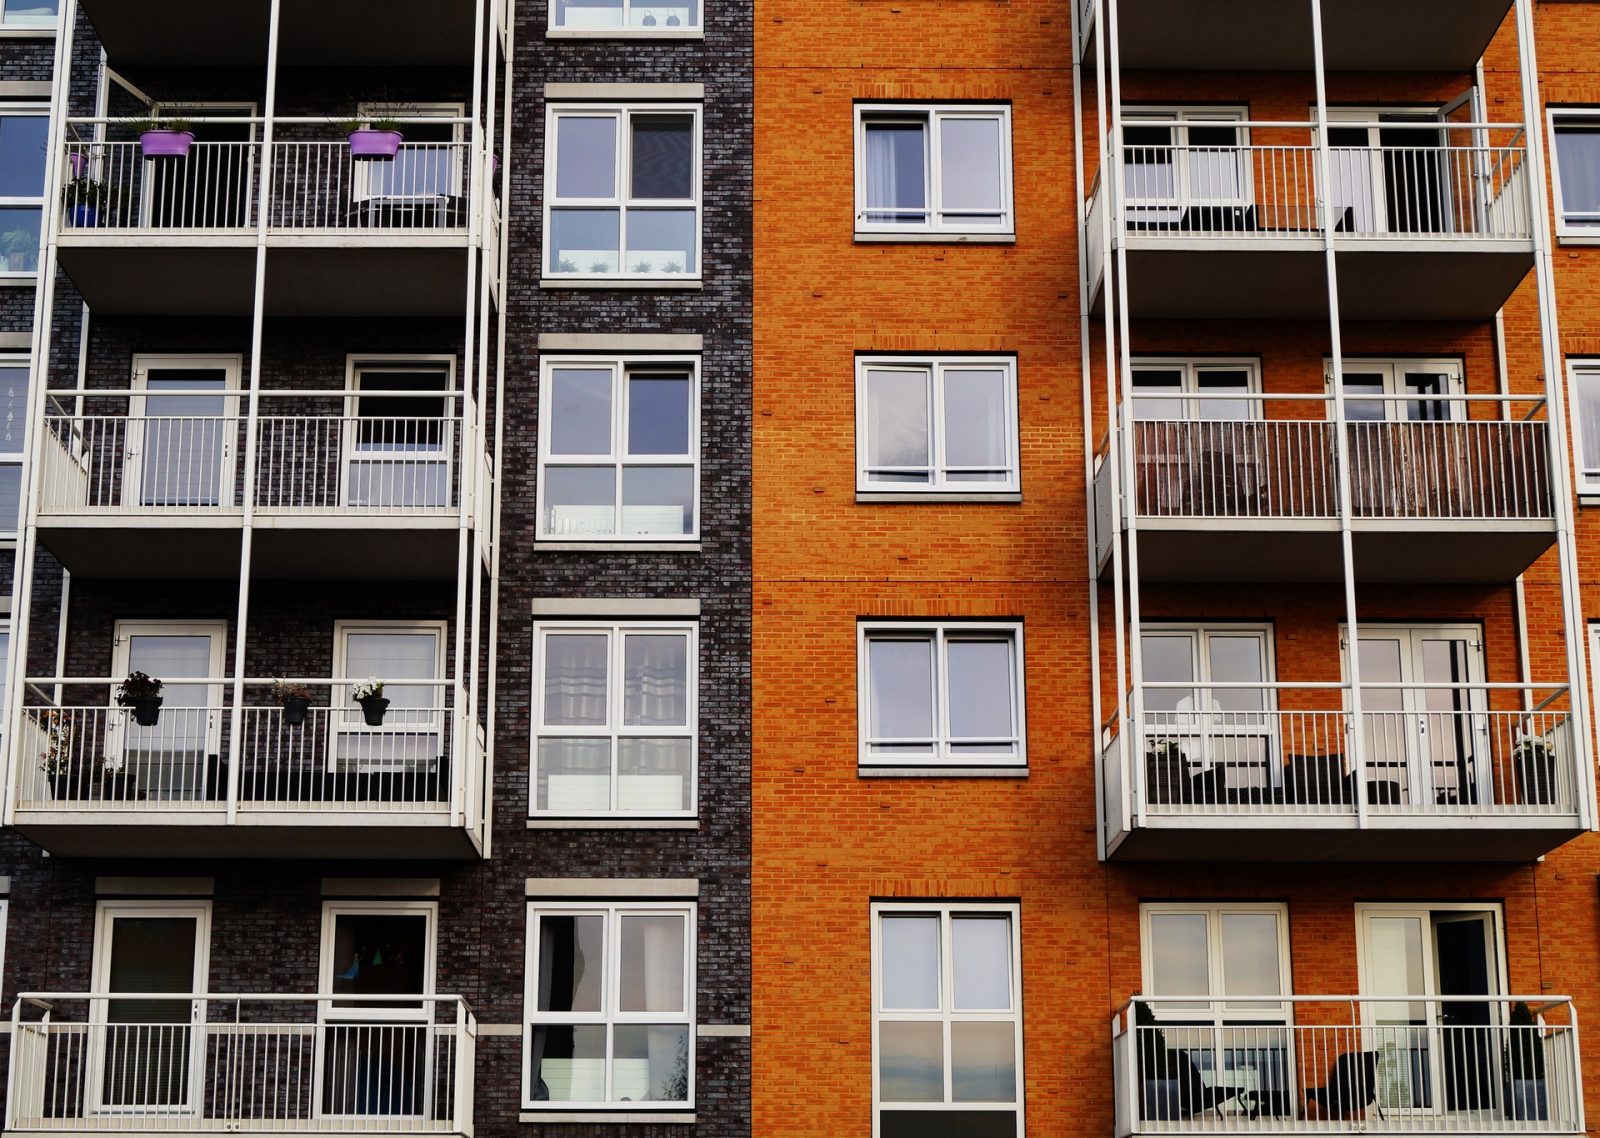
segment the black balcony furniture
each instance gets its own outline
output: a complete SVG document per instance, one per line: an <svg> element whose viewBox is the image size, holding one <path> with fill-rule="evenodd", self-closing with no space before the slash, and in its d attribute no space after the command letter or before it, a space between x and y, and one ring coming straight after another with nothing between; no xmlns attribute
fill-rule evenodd
<svg viewBox="0 0 1600 1138"><path fill-rule="evenodd" d="M1249 1110L1248 1092L1239 1087L1227 1086L1215 1086L1207 1083L1199 1067L1188 1050L1172 1049L1169 1053L1173 1072L1178 1082L1178 1117L1183 1120L1235 1101L1244 1109Z"/></svg>
<svg viewBox="0 0 1600 1138"><path fill-rule="evenodd" d="M1368 805L1403 805L1406 799L1399 781L1390 779L1369 778L1366 783L1366 800ZM1356 776L1353 772L1347 776L1348 785L1346 801L1354 801Z"/></svg>
<svg viewBox="0 0 1600 1138"><path fill-rule="evenodd" d="M1352 788L1345 776L1345 762L1343 754L1324 754L1302 755L1290 754L1287 759L1284 778L1284 798L1289 803L1300 805L1351 805L1353 801Z"/></svg>
<svg viewBox="0 0 1600 1138"><path fill-rule="evenodd" d="M1366 1109L1374 1104L1376 1088L1376 1069L1377 1051L1343 1052L1335 1061L1324 1086L1305 1090L1306 1102L1315 1106L1324 1119L1347 1119L1357 1116L1364 1118ZM1382 1108L1377 1107L1380 1119L1384 1118Z"/></svg>

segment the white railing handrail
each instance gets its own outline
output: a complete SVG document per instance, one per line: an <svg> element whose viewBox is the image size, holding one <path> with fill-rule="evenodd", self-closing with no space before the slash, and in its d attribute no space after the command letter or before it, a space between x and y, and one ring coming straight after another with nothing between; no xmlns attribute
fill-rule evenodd
<svg viewBox="0 0 1600 1138"><path fill-rule="evenodd" d="M1342 682L1248 681L1139 681L1144 688L1184 690L1197 689L1272 690L1291 689L1348 689L1351 684ZM1570 690L1568 685L1514 682L1475 682L1467 681L1456 683L1389 682L1376 681L1359 684L1362 689L1403 690L1486 690L1541 691L1554 689L1557 696Z"/></svg>
<svg viewBox="0 0 1600 1138"><path fill-rule="evenodd" d="M372 677L366 676L347 678L275 676L254 678L248 677L238 681L246 685L269 685L282 682L321 686L338 686L364 683ZM126 677L98 677L26 676L22 682L31 685L80 685L121 684ZM386 686L451 688L455 686L454 678L446 677L432 680L420 679L383 679ZM221 675L198 677L162 677L163 684L232 684L236 677Z"/></svg>
<svg viewBox="0 0 1600 1138"><path fill-rule="evenodd" d="M1320 124L1314 120L1276 119L1247 119L1188 117L1173 119L1142 119L1124 114L1123 127L1173 127L1291 129L1317 130ZM1374 118L1367 120L1339 120L1330 124L1334 129L1353 128L1374 128L1425 131L1486 130L1525 130L1524 124L1517 122L1443 120L1423 122L1389 122ZM1469 147L1475 149L1503 149L1492 144ZM1257 145L1251 142L1245 142L1236 147L1242 149ZM1173 148L1185 148L1188 144L1176 143ZM1157 146L1165 144L1135 144L1141 146ZM1271 147L1279 144L1267 143L1264 147Z"/></svg>
<svg viewBox="0 0 1600 1138"><path fill-rule="evenodd" d="M260 1003L281 1003L298 1002L309 1003L350 1002L384 1004L401 1000L442 1005L459 1005L466 1009L468 1016L473 1014L469 1000L464 995L428 993L364 994L346 993L249 993L205 991L201 992L151 992L28 991L17 994L16 1004L32 1001L41 1003L74 1001L95 1002L121 1000L191 1000L217 1002Z"/></svg>
<svg viewBox="0 0 1600 1138"><path fill-rule="evenodd" d="M1123 394L1122 402L1189 400L1199 402L1224 401L1264 402L1334 402L1336 397L1331 393L1280 393L1264 391L1177 391L1134 390ZM1443 393L1371 393L1346 391L1346 400L1354 402L1430 403L1434 402L1543 403L1547 398L1541 394ZM1136 422L1244 422L1267 421L1258 419L1208 420L1182 417L1167 419L1141 419ZM1455 421L1451 420L1403 420L1405 424ZM1349 420L1353 422L1381 422L1385 420Z"/></svg>
<svg viewBox="0 0 1600 1138"><path fill-rule="evenodd" d="M380 120L405 125L472 125L476 120L467 116L405 116L376 112L358 113L352 109L348 116L272 116L270 121L277 125L323 125L337 128L350 121L374 122ZM191 124L264 124L270 119L259 115L186 115L165 120L136 116L70 116L64 121L68 127L79 125L121 125L134 126L154 123L153 129L171 129L161 123L181 122ZM80 146L97 144L98 140L80 140L68 139L66 144ZM248 140L258 145L262 140Z"/></svg>
<svg viewBox="0 0 1600 1138"><path fill-rule="evenodd" d="M386 389L376 388L266 389L255 391L261 398L361 397L460 398L470 393L464 389ZM179 396L247 397L252 393L250 388L238 388L220 391L214 388L204 389L162 388L158 390L128 387L81 387L77 388L51 388L46 391L47 396L80 397L147 397L155 399Z"/></svg>

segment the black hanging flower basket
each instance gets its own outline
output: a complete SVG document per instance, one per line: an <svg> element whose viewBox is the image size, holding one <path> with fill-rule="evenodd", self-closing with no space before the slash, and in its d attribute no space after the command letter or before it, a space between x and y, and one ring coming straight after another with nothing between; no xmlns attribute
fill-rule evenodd
<svg viewBox="0 0 1600 1138"><path fill-rule="evenodd" d="M387 698L380 696L370 696L359 700L362 709L366 726L378 727L383 725L390 702Z"/></svg>
<svg viewBox="0 0 1600 1138"><path fill-rule="evenodd" d="M152 727L158 724L163 703L163 697L146 697L133 700L131 704L134 719L139 726Z"/></svg>
<svg viewBox="0 0 1600 1138"><path fill-rule="evenodd" d="M286 725L293 727L300 727L305 723L308 713L310 702L309 698L297 696L287 696L282 699L283 720Z"/></svg>

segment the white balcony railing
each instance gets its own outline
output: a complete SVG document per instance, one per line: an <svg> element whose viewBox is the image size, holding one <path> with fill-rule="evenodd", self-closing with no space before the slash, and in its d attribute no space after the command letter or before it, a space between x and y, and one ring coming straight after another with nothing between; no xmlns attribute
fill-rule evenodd
<svg viewBox="0 0 1600 1138"><path fill-rule="evenodd" d="M1571 1134L1584 1131L1576 1010L1568 997L1432 996L1417 995L1288 997L1231 995L1227 1003L1169 997L1137 998L1114 1012L1112 1027L1116 1135L1155 1133L1247 1135L1337 1133Z"/></svg>
<svg viewBox="0 0 1600 1138"><path fill-rule="evenodd" d="M288 1132L300 1134L394 1133L472 1135L476 1021L459 996L403 997L139 993L23 994L12 1014L6 1129L11 1132L199 1133Z"/></svg>
<svg viewBox="0 0 1600 1138"><path fill-rule="evenodd" d="M468 149L464 143L403 143L393 161L353 160L346 141L275 142L268 225L273 230L379 229L386 230L445 230L465 228Z"/></svg>
<svg viewBox="0 0 1600 1138"><path fill-rule="evenodd" d="M57 701L39 681L30 681L17 738L18 810L161 813L311 813L331 811L382 816L468 811L482 781L483 750L478 727L469 717L464 741L456 735L454 686L445 682L391 681L386 692L391 702L377 725L366 721L362 707L350 702L348 681L310 681L311 706L295 710L269 698L268 681L249 680L236 727L228 680L167 681L168 688L212 693L191 707L167 699L153 725L138 724L134 710L111 703L108 684L67 678L59 682L67 700Z"/></svg>
<svg viewBox="0 0 1600 1138"><path fill-rule="evenodd" d="M1516 685L1363 684L1360 720L1349 711L1350 691L1341 685L1145 683L1139 722L1127 739L1111 737L1105 754L1107 786L1135 795L1149 816L1263 818L1267 817L1352 816L1363 808L1370 814L1442 818L1571 816L1579 812L1578 771L1570 713L1556 706L1566 691ZM1548 693L1531 711L1491 707L1490 703ZM1359 767L1353 731L1362 731Z"/></svg>

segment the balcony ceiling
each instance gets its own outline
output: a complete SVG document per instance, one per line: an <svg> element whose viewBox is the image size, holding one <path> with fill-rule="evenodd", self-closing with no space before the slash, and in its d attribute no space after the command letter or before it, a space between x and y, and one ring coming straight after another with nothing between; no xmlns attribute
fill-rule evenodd
<svg viewBox="0 0 1600 1138"><path fill-rule="evenodd" d="M280 62L292 66L439 66L471 63L475 3L460 0L283 0L280 19ZM269 5L263 0L143 0L136 4L123 0L81 0L113 66L264 66L267 54Z"/></svg>
<svg viewBox="0 0 1600 1138"><path fill-rule="evenodd" d="M1121 57L1124 69L1303 70L1314 65L1309 3L1286 0L1119 0ZM1333 70L1468 71L1476 64L1506 16L1511 0L1324 0L1324 43L1328 67Z"/></svg>
<svg viewBox="0 0 1600 1138"><path fill-rule="evenodd" d="M1371 814L1366 829L1357 828L1354 818L1180 817L1150 818L1150 825L1114 836L1108 858L1123 861L1362 862L1528 862L1587 832L1576 817L1510 817L1423 821L1400 815Z"/></svg>
<svg viewBox="0 0 1600 1138"><path fill-rule="evenodd" d="M20 810L16 828L23 835L58 857L369 859L474 859L482 852L466 828L450 825L448 810L391 817L330 812L317 817L297 810L241 812L238 825L225 825L225 812L215 803L206 811L173 810L154 820L146 810Z"/></svg>

